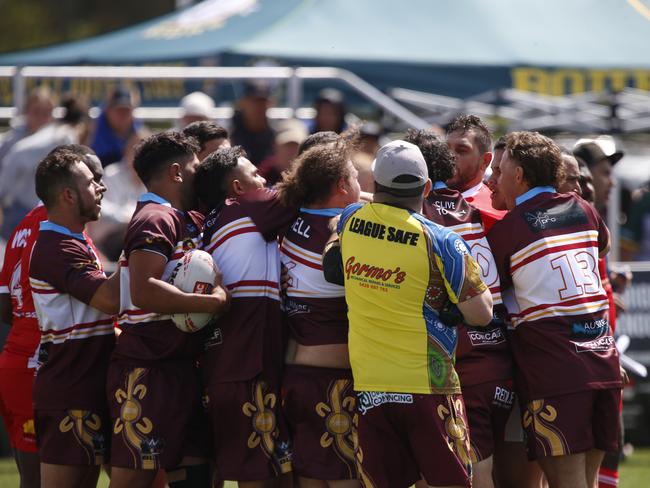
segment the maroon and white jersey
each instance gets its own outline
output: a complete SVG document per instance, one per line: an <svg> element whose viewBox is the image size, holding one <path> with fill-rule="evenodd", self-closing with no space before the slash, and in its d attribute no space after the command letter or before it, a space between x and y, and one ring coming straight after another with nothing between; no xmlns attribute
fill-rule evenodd
<svg viewBox="0 0 650 488"><path fill-rule="evenodd" d="M322 265L322 255L325 246L332 235L331 220L342 213L344 209L310 209L302 208L297 218L293 223L282 241L281 248L282 263L288 269L289 285L286 293L285 308L292 337L300 344L310 346L332 344L347 344L348 336L347 309L344 286L332 284L325 280Z"/></svg>
<svg viewBox="0 0 650 488"><path fill-rule="evenodd" d="M608 300L599 275L598 266L599 251L604 251L608 247L609 233L601 218L591 206L573 194L556 194L551 187L538 187L517 198L517 206L501 221L495 224L488 235L504 289L513 288L504 297L514 330L512 337L512 347L516 362L523 376L522 392L527 399L535 399L589 389L615 388L621 386L618 356L608 321Z"/></svg>
<svg viewBox="0 0 650 488"><path fill-rule="evenodd" d="M203 333L184 333L174 325L169 315L140 309L133 304L130 291L130 274L129 261L133 251L144 251L158 254L167 260L161 280L167 281L180 259L190 250L198 248L200 244L200 234L203 221L202 215L196 212L186 212L173 208L169 202L152 193L145 193L140 198L127 230L120 270L120 304L119 325L122 330L115 352L115 358L129 361L133 363L148 362L169 359L196 359L202 350Z"/></svg>
<svg viewBox="0 0 650 488"><path fill-rule="evenodd" d="M217 321L216 328L205 344L205 354L201 360L206 384L247 380L253 378L263 371L268 375L277 375L283 362L284 334L279 290L280 260L278 238L295 218L296 212L281 204L274 190L264 189L247 193L236 199L230 199L207 215L203 238L203 249L210 253L223 275L223 283L232 293L231 309Z"/></svg>
<svg viewBox="0 0 650 488"><path fill-rule="evenodd" d="M502 304L500 283L496 264L485 233L480 211L468 203L460 192L448 188L438 181L424 202L423 211L424 216L436 223L452 230L460 235L466 242L472 256L481 268L481 279L489 288L492 294L495 318L487 327L474 328L463 325L458 326L458 343L456 353L457 360L455 366L460 378L461 386L469 386L496 380L510 379L512 375L512 360L504 328L505 309Z"/></svg>
<svg viewBox="0 0 650 488"><path fill-rule="evenodd" d="M30 284L41 333L39 360L42 364L38 370L33 391L34 408L41 410L54 409L106 409L105 396L106 374L115 339L113 318L89 305L98 288L107 280L99 259L83 234L74 233L63 227L45 220L40 225L38 237L32 251L29 269Z"/></svg>

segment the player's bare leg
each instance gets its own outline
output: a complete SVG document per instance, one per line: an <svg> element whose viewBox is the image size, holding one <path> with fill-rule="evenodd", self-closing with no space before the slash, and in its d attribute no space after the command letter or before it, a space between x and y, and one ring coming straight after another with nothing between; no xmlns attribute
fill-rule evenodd
<svg viewBox="0 0 650 488"><path fill-rule="evenodd" d="M539 463L548 481L550 488L593 488L588 485L586 475L586 453L579 453L570 455L540 457Z"/></svg>
<svg viewBox="0 0 650 488"><path fill-rule="evenodd" d="M149 488L155 479L158 473L156 470L139 470L112 466L111 471L111 478L109 488Z"/></svg>
<svg viewBox="0 0 650 488"><path fill-rule="evenodd" d="M590 488L598 486L598 472L605 455L605 452L597 449L593 449L585 453L586 459L586 474L587 486Z"/></svg>
<svg viewBox="0 0 650 488"><path fill-rule="evenodd" d="M20 488L40 488L41 484L40 467L40 459L38 454L34 453L17 450L14 450L14 457L20 476Z"/></svg>
<svg viewBox="0 0 650 488"><path fill-rule="evenodd" d="M489 457L479 462L472 464L472 484L473 488L494 488L494 483L492 478L493 464L493 456L489 456Z"/></svg>
<svg viewBox="0 0 650 488"><path fill-rule="evenodd" d="M94 484L91 486L96 486L99 475L99 466L76 466L58 465L45 463L41 463L40 467L41 473L41 488L59 488L63 487L70 488L87 488L90 480L94 478Z"/></svg>

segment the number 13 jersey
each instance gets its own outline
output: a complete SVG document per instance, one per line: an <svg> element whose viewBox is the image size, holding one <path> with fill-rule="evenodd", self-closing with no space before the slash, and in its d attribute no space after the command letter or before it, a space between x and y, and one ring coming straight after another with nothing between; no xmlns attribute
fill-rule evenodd
<svg viewBox="0 0 650 488"><path fill-rule="evenodd" d="M533 196L520 203L489 231L488 238L500 275L504 302L508 309L511 322L515 328L512 339L513 354L524 381L522 395L529 400L585 390L621 387L618 356L607 317L608 301L598 271L598 253L606 251L609 241L609 233L604 223L593 207L575 195L532 191Z"/></svg>

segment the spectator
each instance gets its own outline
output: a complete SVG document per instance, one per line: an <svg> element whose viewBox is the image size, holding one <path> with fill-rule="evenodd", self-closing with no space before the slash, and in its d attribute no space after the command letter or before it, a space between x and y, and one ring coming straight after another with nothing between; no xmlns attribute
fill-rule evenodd
<svg viewBox="0 0 650 488"><path fill-rule="evenodd" d="M24 107L23 114L16 122L15 126L5 134L0 145L0 173L2 169L2 162L4 158L16 142L34 133L52 121L52 113L54 106L54 102L53 95L47 86L42 86L33 90L27 100Z"/></svg>
<svg viewBox="0 0 650 488"><path fill-rule="evenodd" d="M187 95L181 99L181 104L182 116L180 122L180 128L183 129L193 122L204 121L209 121L211 118L211 114L215 107L213 99L205 93L199 91L195 91Z"/></svg>
<svg viewBox="0 0 650 488"><path fill-rule="evenodd" d="M106 105L98 119L92 139L91 146L95 151L105 167L122 159L124 155L124 149L129 138L140 128L141 124L134 119L133 112L139 101L138 93L125 87L119 87L110 92Z"/></svg>
<svg viewBox="0 0 650 488"><path fill-rule="evenodd" d="M272 187L281 180L282 173L289 168L294 159L298 156L300 146L305 140L308 134L303 124L299 120L293 119L284 122L277 133L275 138L274 151L273 155L267 158L260 164L259 169L260 174L266 179L267 186Z"/></svg>
<svg viewBox="0 0 650 488"><path fill-rule="evenodd" d="M32 208L37 204L39 200L35 193L34 180L37 164L56 146L64 144L76 144L83 140L87 130L87 106L75 98L68 96L63 100L64 115L60 121L52 122L33 134L17 142L5 157L3 173L0 182L0 201L3 207L4 215L1 234L5 239L10 235L13 229Z"/></svg>
<svg viewBox="0 0 650 488"><path fill-rule="evenodd" d="M344 102L344 97L342 92L336 89L330 88L325 88L319 92L318 98L315 101L316 116L310 125L310 133L329 131L340 133L346 129L345 116L346 112Z"/></svg>
<svg viewBox="0 0 650 488"><path fill-rule="evenodd" d="M232 118L231 141L234 146L239 145L243 147L254 165L259 166L263 160L272 155L275 135L267 118L266 113L271 104L271 93L268 85L259 81L247 82L244 86L244 95L239 101L238 108Z"/></svg>
<svg viewBox="0 0 650 488"><path fill-rule="evenodd" d="M190 124L182 130L184 135L192 137L197 141L200 147L200 152L196 155L201 162L205 157L221 147L230 147L229 136L228 131L221 126L213 122L207 121L198 121Z"/></svg>

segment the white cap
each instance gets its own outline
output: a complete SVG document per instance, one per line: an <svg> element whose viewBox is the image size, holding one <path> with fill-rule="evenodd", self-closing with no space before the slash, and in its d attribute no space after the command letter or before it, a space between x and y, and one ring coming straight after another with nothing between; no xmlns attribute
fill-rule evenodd
<svg viewBox="0 0 650 488"><path fill-rule="evenodd" d="M373 176L375 181L396 195L410 196L414 194L414 190L422 188L428 180L428 172L425 160L419 148L415 145L402 140L397 140L384 145L378 151L373 166Z"/></svg>
<svg viewBox="0 0 650 488"><path fill-rule="evenodd" d="M211 113L215 106L213 99L205 93L198 91L189 94L182 98L180 106L183 112L182 117L191 116L198 116L208 118L210 119Z"/></svg>

